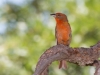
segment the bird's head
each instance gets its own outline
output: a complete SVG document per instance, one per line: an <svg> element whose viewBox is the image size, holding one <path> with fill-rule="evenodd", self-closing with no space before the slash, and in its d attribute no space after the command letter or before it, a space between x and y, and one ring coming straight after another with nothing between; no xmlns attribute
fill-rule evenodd
<svg viewBox="0 0 100 75"><path fill-rule="evenodd" d="M54 13L56 14L51 14L56 20L56 22L63 22L68 21L67 18L67 16L65 14L61 13Z"/></svg>

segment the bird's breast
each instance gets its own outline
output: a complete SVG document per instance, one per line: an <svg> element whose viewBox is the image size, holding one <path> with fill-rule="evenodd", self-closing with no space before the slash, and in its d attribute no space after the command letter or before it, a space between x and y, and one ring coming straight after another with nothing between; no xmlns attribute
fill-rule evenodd
<svg viewBox="0 0 100 75"><path fill-rule="evenodd" d="M61 25L56 25L56 34L55 32L56 36L56 37L58 44L69 44L67 42L70 38L71 30L70 25L66 24L59 24Z"/></svg>

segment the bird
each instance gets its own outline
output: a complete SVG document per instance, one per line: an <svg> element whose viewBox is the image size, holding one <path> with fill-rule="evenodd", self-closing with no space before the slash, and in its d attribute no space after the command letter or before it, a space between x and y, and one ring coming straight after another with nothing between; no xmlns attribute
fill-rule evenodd
<svg viewBox="0 0 100 75"><path fill-rule="evenodd" d="M66 15L62 13L56 13L52 14L49 15L51 15L55 18L56 22L55 32L55 36L57 41L57 45L62 44L66 46L69 46L70 44L72 35L71 34L71 28ZM67 68L66 60L60 60L59 69L62 69L60 68L65 69Z"/></svg>

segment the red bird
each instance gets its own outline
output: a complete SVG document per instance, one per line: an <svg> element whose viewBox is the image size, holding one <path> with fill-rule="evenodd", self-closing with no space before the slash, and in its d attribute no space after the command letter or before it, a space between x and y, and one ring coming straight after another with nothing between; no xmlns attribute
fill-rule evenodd
<svg viewBox="0 0 100 75"><path fill-rule="evenodd" d="M62 44L68 46L70 45L71 37L71 28L69 23L68 22L67 16L65 14L61 13L54 13L56 14L52 14L51 13L52 17L53 15L56 21L55 35L57 40L57 45L60 44ZM61 68L65 69L67 67L66 64L66 60L61 60L59 66L59 68Z"/></svg>

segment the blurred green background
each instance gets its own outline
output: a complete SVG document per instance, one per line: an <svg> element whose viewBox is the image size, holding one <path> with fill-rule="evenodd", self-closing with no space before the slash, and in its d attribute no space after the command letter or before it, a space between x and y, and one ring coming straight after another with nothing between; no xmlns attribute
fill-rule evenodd
<svg viewBox="0 0 100 75"><path fill-rule="evenodd" d="M50 15L51 13L60 12L65 13L68 17L68 19L72 29L72 38L71 47L88 47L97 43L100 39L100 0L0 0L0 75L31 75L33 74L37 63L39 58L44 51L54 45L56 45L55 36L55 19L51 16ZM93 75L94 69L94 67L88 67L80 66L70 63L68 63L68 67L67 70L59 70L58 67L58 62L55 62L49 67L50 75Z"/></svg>

